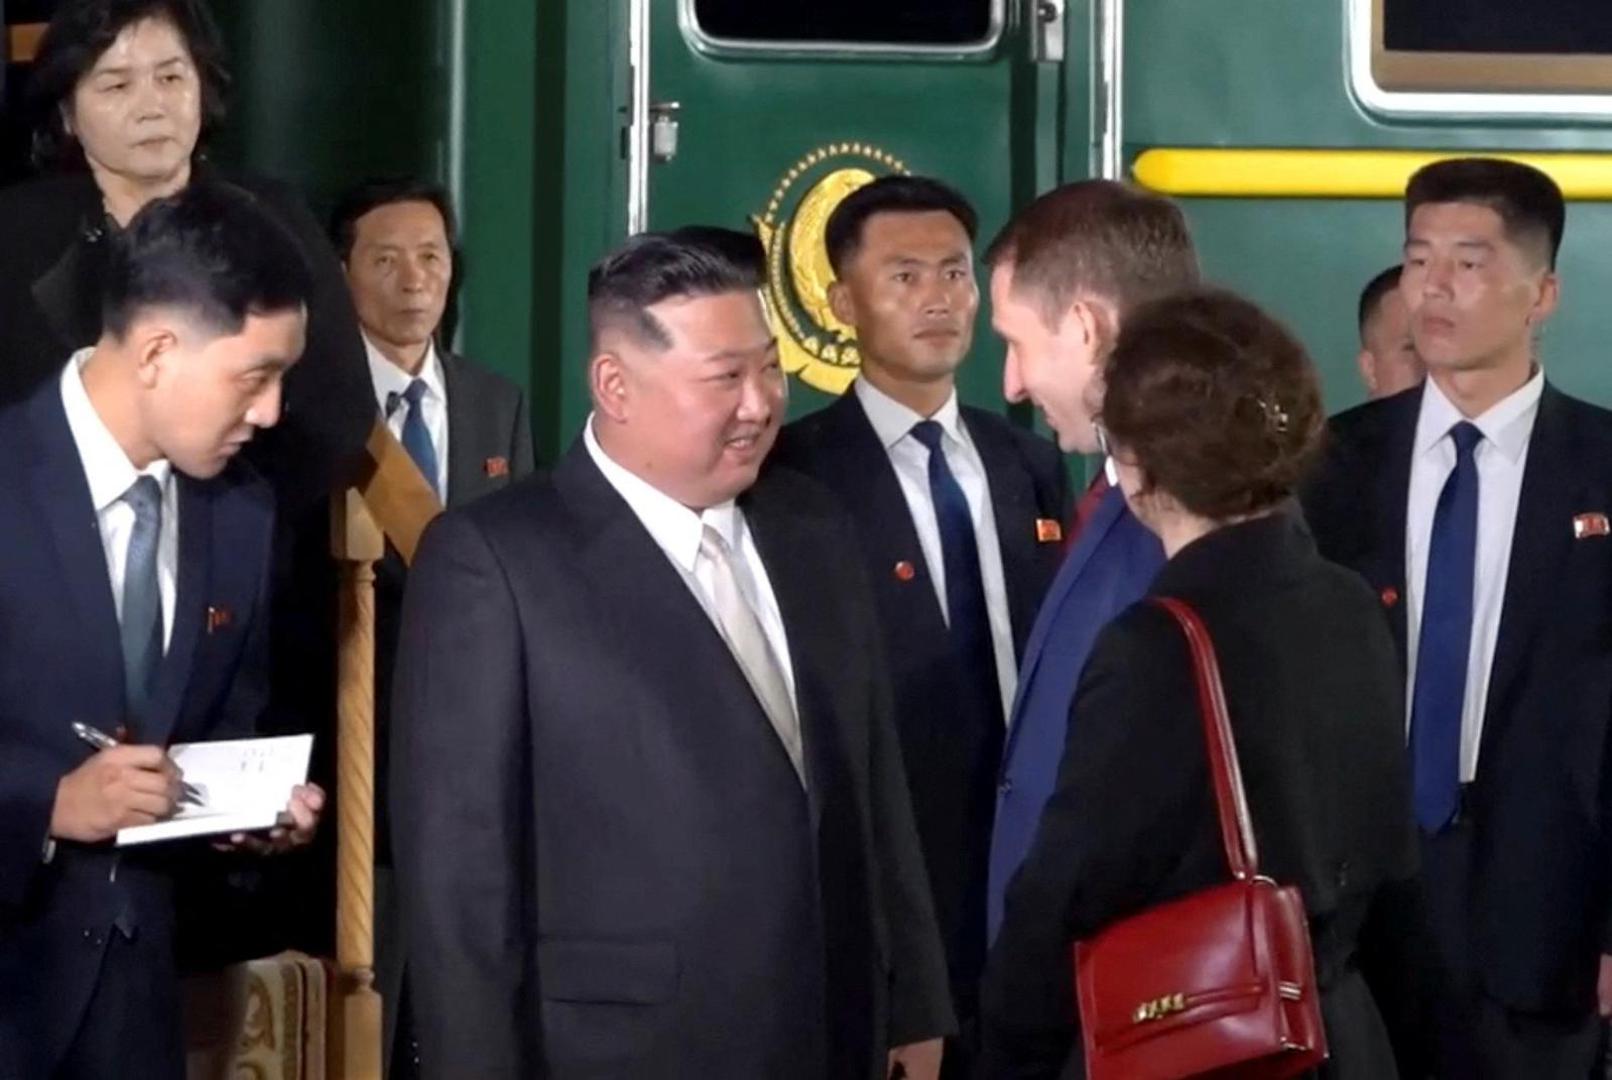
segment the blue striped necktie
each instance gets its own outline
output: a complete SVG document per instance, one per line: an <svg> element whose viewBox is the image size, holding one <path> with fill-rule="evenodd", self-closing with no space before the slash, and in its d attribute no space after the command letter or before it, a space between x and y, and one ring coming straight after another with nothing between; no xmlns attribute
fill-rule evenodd
<svg viewBox="0 0 1612 1080"><path fill-rule="evenodd" d="M1449 431L1456 448L1456 463L1439 496L1432 527L1422 608L1412 707L1411 736L1415 812L1420 826L1429 833L1442 829L1456 817L1459 799L1461 735L1473 621L1475 566L1480 482L1473 453L1483 433L1465 420Z"/></svg>

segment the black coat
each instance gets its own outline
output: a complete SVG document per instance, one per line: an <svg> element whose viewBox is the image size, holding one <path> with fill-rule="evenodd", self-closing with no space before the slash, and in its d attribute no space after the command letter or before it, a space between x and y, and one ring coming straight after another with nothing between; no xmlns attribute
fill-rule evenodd
<svg viewBox="0 0 1612 1080"><path fill-rule="evenodd" d="M1612 539L1594 528L1575 530L1575 522L1612 514L1612 413L1562 394L1547 382L1540 401L1524 473L1476 773L1464 813L1474 829L1469 925L1455 930L1468 938L1487 993L1512 1009L1587 1014L1594 1006L1598 956L1612 951ZM1406 596L1406 518L1412 451L1422 392L1420 387L1335 417L1329 454L1303 502L1323 554L1355 569L1390 599ZM1387 605L1403 694L1407 619L1403 600Z"/></svg>
<svg viewBox="0 0 1612 1080"><path fill-rule="evenodd" d="M1416 847L1405 764L1402 689L1377 599L1354 574L1321 559L1297 517L1284 512L1216 531L1181 550L1161 571L1149 595L1179 597L1199 610L1216 647L1264 874L1301 889L1309 915L1334 1076L1392 1077L1395 1066L1385 1025L1357 970L1365 951L1401 949L1399 906L1414 885ZM1143 601L1120 616L1101 634L1079 684L1056 792L1048 804L1030 855L1008 889L1004 926L992 952L983 997L990 1077L1080 1075L1068 946L1116 920L1230 878L1216 816L1190 655L1183 633L1169 615Z"/></svg>
<svg viewBox="0 0 1612 1080"><path fill-rule="evenodd" d="M773 468L739 500L776 594L788 638L810 783L808 794L722 638L675 568L578 442L556 468L441 516L427 531L410 574L395 683L392 756L394 853L409 950L409 981L427 1077L654 1077L671 1080L761 1076L797 1080L882 1078L886 1047L948 1033L951 1023L944 968L892 723L881 643L860 565L842 560L849 528L825 491L796 474Z"/></svg>
<svg viewBox="0 0 1612 1080"><path fill-rule="evenodd" d="M836 494L853 522L868 570L892 672L896 719L917 823L958 1002L968 1012L982 968L985 931L984 903L992 822L1005 723L994 701L982 703L959 676L957 658L899 479L855 392L847 392L836 402L785 427L772 460L813 477ZM1068 509L1068 480L1056 446L986 411L964 406L960 413L985 467L1000 550L1016 661L1063 554L1059 537L1038 538L1038 521L1065 522ZM894 572L901 562L913 568L911 577Z"/></svg>
<svg viewBox="0 0 1612 1080"><path fill-rule="evenodd" d="M223 177L203 162L193 168L193 180L224 180L252 194L297 240L314 278L304 355L285 377L281 423L258 434L247 447L248 459L274 484L283 519L293 522L308 505L328 496L336 481L348 479L377 414L361 338L341 268L317 223L286 185L236 176ZM0 405L19 400L62 368L72 351L95 343L101 331L100 304L108 232L114 227L104 212L100 191L87 171L42 177L0 191L0 249L6 265L0 276Z"/></svg>

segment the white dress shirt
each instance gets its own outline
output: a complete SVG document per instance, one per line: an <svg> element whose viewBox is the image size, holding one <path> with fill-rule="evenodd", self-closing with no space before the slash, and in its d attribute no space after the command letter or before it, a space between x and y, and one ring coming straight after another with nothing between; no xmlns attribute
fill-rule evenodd
<svg viewBox="0 0 1612 1080"><path fill-rule="evenodd" d="M176 596L179 527L177 487L169 461L156 460L142 470L137 470L94 408L82 380L80 368L93 352L91 347L75 352L61 374L60 388L67 421L86 476L106 562L115 609L121 622L128 548L136 520L135 510L122 498L142 474L156 479L163 495L157 550L158 585L162 613L164 649L172 637Z"/></svg>
<svg viewBox="0 0 1612 1080"><path fill-rule="evenodd" d="M418 377L424 381L427 389L420 402L427 430L436 454L437 466L436 484L439 497L445 505L448 497L448 446L449 434L446 381L442 363L433 343L428 346ZM415 378L391 362L370 339L366 333L364 339L373 387L379 408L392 434L401 441L409 405L402 401L388 414L388 400L393 393L401 398Z"/></svg>
<svg viewBox="0 0 1612 1080"><path fill-rule="evenodd" d="M924 417L859 377L852 386L891 463L908 506L943 619L949 618L942 543L928 478L929 449L910 434L914 425L929 418L943 429L942 445L949 467L967 499L973 521L1004 716L1010 716L1015 693L1017 668L1002 558L986 470L961 417L955 391L932 417Z"/></svg>
<svg viewBox="0 0 1612 1080"><path fill-rule="evenodd" d="M1473 451L1479 484L1473 615L1462 716L1460 781L1469 782L1475 777L1493 661L1501 621L1515 525L1529 445L1543 389L1543 373L1537 371L1526 384L1470 422L1484 434ZM1431 378L1425 384L1415 435L1408 496L1406 536L1407 599L1407 724L1411 720L1422 609L1428 566L1431 535L1439 495L1456 464L1456 450L1449 431L1465 418Z"/></svg>
<svg viewBox="0 0 1612 1080"><path fill-rule="evenodd" d="M711 525L729 546L739 586L756 615L781 670L798 715L799 706L788 642L782 616L762 559L741 510L731 501L696 513L614 461L600 446L594 431L594 419L591 413L584 427L584 442L589 455L615 491L620 495L669 560L720 634L714 599L702 575L696 573L704 526Z"/></svg>

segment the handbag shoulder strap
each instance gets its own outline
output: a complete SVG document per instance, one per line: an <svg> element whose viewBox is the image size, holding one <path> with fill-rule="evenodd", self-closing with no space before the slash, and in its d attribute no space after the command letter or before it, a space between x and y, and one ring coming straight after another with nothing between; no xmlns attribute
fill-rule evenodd
<svg viewBox="0 0 1612 1080"><path fill-rule="evenodd" d="M1239 880L1247 880L1258 875L1258 855L1233 735L1231 730L1219 666L1211 639L1197 611L1183 600L1166 597L1153 597L1150 602L1169 613L1182 629L1190 648L1208 753L1209 770L1213 783L1223 843L1232 875Z"/></svg>

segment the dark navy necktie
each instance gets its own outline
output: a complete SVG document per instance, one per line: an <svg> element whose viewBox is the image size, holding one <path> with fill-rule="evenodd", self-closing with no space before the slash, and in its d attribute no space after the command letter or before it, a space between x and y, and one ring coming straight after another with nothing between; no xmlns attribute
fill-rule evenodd
<svg viewBox="0 0 1612 1080"><path fill-rule="evenodd" d="M1420 826L1431 833L1444 827L1456 816L1459 800L1462 723L1473 621L1475 568L1480 483L1473 452L1483 436L1479 429L1464 420L1449 431L1456 448L1456 463L1439 496L1432 527L1421 616L1412 709L1411 736L1415 811Z"/></svg>
<svg viewBox="0 0 1612 1080"><path fill-rule="evenodd" d="M912 435L928 449L928 480L940 535L944 569L950 639L971 677L965 681L976 685L989 714L1000 724L1001 697L972 514L964 492L949 467L942 444L943 428L933 420L924 420L913 426Z"/></svg>
<svg viewBox="0 0 1612 1080"><path fill-rule="evenodd" d="M135 523L128 542L122 593L120 636L125 672L126 705L130 728L138 730L138 721L148 714L157 671L163 654L162 617L158 568L158 542L161 528L162 494L158 480L148 475L139 476L122 498L135 512Z"/></svg>
<svg viewBox="0 0 1612 1080"><path fill-rule="evenodd" d="M398 403L406 403L407 409L402 429L401 442L434 491L441 497L438 478L438 459L436 450L423 414L422 401L429 388L423 379L415 378L402 394L393 393L389 395L388 414L394 411Z"/></svg>

